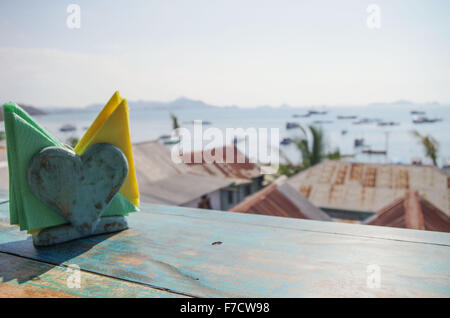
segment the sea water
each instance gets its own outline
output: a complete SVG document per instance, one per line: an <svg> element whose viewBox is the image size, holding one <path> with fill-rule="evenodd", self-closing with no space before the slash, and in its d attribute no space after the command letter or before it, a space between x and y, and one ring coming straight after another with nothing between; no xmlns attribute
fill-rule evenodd
<svg viewBox="0 0 450 318"><path fill-rule="evenodd" d="M204 125L203 130L213 126L225 132L225 128L279 128L280 139L288 137L301 137L300 129L286 129L286 122L297 122L303 126L314 125L322 128L325 137L326 151L333 151L338 149L342 155L355 155L349 160L363 162L383 162L410 163L414 159L420 159L426 164L424 150L418 140L412 136L411 130L417 130L420 134L433 136L439 143L438 163L442 165L450 161L450 106L430 106L421 108L416 106L383 106L339 107L330 107L319 109L328 111L325 115L313 115L303 118L293 118L294 114L305 114L311 108L292 108L288 107L274 108L265 107L261 108L245 108L213 107L201 109L174 109L170 110L162 109L136 109L130 108L131 136L133 143L154 140L163 135L171 134L172 130L171 112L176 115L181 126L192 130L192 121L197 120L209 121L212 125ZM64 142L70 137L80 137L96 117L97 112L81 110L78 112L62 113L51 113L47 115L36 117L36 120ZM336 117L340 115L348 116L353 115L362 118L369 118L397 122L398 126L379 126L375 123L355 125L352 119L340 120ZM443 118L440 122L424 124L413 124L410 110L424 110L428 118ZM301 155L293 144L285 146L281 145L280 149L293 162L301 161ZM366 149L387 151L387 155L370 155L362 153L362 149ZM63 133L58 129L65 124L71 124L77 127L75 131ZM354 142L355 138L363 138L366 148L354 148ZM332 123L314 124L316 120L329 121ZM245 152L245 144L238 143L238 147ZM342 135L343 130L348 132ZM209 144L205 140L204 145Z"/></svg>

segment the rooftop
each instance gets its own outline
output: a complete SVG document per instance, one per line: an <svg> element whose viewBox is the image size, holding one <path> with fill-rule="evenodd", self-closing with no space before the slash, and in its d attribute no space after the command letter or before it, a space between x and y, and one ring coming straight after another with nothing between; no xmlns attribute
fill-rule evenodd
<svg viewBox="0 0 450 318"><path fill-rule="evenodd" d="M177 175L188 173L190 171L188 167L182 164L177 164L172 161L170 152L166 147L157 141L148 141L150 142L145 142L133 144L133 154L139 185L146 184L164 179Z"/></svg>
<svg viewBox="0 0 450 318"><path fill-rule="evenodd" d="M244 213L223 212L144 204L139 212L128 218L130 229L115 234L101 235L40 249L34 247L29 235L8 224L8 204L3 196L0 200L0 295L38 297L234 297L450 297L450 234L435 232L295 219ZM67 287L68 265L77 264L81 270L81 289ZM373 275L373 268L380 269L380 286L368 284L369 275Z"/></svg>
<svg viewBox="0 0 450 318"><path fill-rule="evenodd" d="M188 166L194 171L201 174L211 175L225 178L234 179L238 182L244 182L249 181L249 179L255 178L261 176L260 168L256 163L252 163L247 157L234 146L226 146L217 148L194 152L184 154L184 158L192 163L187 163ZM211 163L207 159L209 155L215 160Z"/></svg>
<svg viewBox="0 0 450 318"><path fill-rule="evenodd" d="M424 198L448 215L450 214L450 179L437 168L429 166L424 166L393 164L375 164L353 163L329 160L308 169L290 178L287 182L299 191L315 205L324 208L354 211L375 212L381 209L388 203L404 197L407 191L416 190Z"/></svg>
<svg viewBox="0 0 450 318"><path fill-rule="evenodd" d="M242 202L231 209L229 211L250 213L297 218L328 221L332 219L324 212L312 204L302 195L295 189L285 182L286 178L282 177L273 182L273 183L247 198Z"/></svg>
<svg viewBox="0 0 450 318"><path fill-rule="evenodd" d="M450 217L436 207L431 203L418 195L417 191L406 192L405 197L397 200L388 205L379 211L364 223L371 225L389 226L422 230L438 231L443 232L450 232Z"/></svg>
<svg viewBox="0 0 450 318"><path fill-rule="evenodd" d="M141 198L142 202L152 203L178 205L184 204L202 196L202 195L211 193L232 183L232 180L227 179L208 174L203 171L197 171L182 163L178 164L172 160L170 151L163 145L157 141L152 141L134 144L133 148L136 171Z"/></svg>
<svg viewBox="0 0 450 318"><path fill-rule="evenodd" d="M180 175L176 175L147 184L140 184L138 185L146 190L141 191L141 200L144 202L151 203L175 205L180 205L188 203L200 197L205 194L208 194L232 184L232 181L222 178L207 176L201 176L189 174L184 174Z"/></svg>

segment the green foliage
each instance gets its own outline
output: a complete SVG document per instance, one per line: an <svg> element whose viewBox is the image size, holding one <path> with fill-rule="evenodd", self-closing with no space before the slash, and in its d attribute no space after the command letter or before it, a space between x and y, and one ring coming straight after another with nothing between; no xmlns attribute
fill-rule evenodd
<svg viewBox="0 0 450 318"><path fill-rule="evenodd" d="M326 154L326 158L330 160L340 160L342 157L340 153L340 150L339 149L335 149L335 151L330 153Z"/></svg>
<svg viewBox="0 0 450 318"><path fill-rule="evenodd" d="M430 158L433 162L436 167L437 165L437 157L439 148L439 144L435 138L430 135L426 135L426 136L422 135L417 131L412 131L412 135L417 138L420 143L423 147L425 152L425 155Z"/></svg>
<svg viewBox="0 0 450 318"><path fill-rule="evenodd" d="M170 116L172 120L172 129L174 130L179 128L180 127L178 123L178 118L172 113L170 113Z"/></svg>
<svg viewBox="0 0 450 318"><path fill-rule="evenodd" d="M338 160L342 157L338 148L333 153L325 153L325 137L322 129L311 125L312 126L308 126L309 133L309 137L306 129L301 126L299 127L301 134L299 137L293 138L293 142L301 155L301 164L297 165L292 163L282 151L281 154L287 164L280 164L278 173L282 175L291 176L299 172L319 163L325 159Z"/></svg>
<svg viewBox="0 0 450 318"><path fill-rule="evenodd" d="M285 175L288 177L292 176L303 170L301 165L285 164L280 164L279 167L278 174L281 175Z"/></svg>

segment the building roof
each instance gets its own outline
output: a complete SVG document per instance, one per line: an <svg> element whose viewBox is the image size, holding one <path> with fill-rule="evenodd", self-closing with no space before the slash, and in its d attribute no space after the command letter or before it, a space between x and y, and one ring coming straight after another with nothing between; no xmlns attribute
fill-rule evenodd
<svg viewBox="0 0 450 318"><path fill-rule="evenodd" d="M228 211L268 215L317 220L325 220L330 221L331 219L327 214L312 204L302 195L292 187L284 181L287 179L283 177L278 179L270 185L245 199L245 200Z"/></svg>
<svg viewBox="0 0 450 318"><path fill-rule="evenodd" d="M288 179L288 183L303 194L311 202L318 207L339 210L370 212L375 212L381 209L388 203L405 196L406 191L416 190L420 195L449 216L450 206L449 194L450 179L437 168L429 166L406 165L396 164L376 164L354 163L329 160L312 167Z"/></svg>
<svg viewBox="0 0 450 318"><path fill-rule="evenodd" d="M133 154L138 182L141 186L151 182L159 181L168 177L187 173L189 172L189 168L183 164L177 164L171 160L171 153L166 147L157 141L146 142L133 144Z"/></svg>
<svg viewBox="0 0 450 318"><path fill-rule="evenodd" d="M411 191L406 193L405 197L394 201L383 208L372 217L364 222L365 224L415 229L445 232L450 232L450 220L449 216L425 199L420 196L417 191Z"/></svg>
<svg viewBox="0 0 450 318"><path fill-rule="evenodd" d="M134 158L141 199L144 202L150 203L179 205L187 203L202 196L202 195L211 193L219 189L230 185L233 181L222 177L211 176L202 171L195 171L188 166L182 163L176 163L172 160L170 151L163 145L157 141L152 141L148 142L138 143L133 145Z"/></svg>
<svg viewBox="0 0 450 318"><path fill-rule="evenodd" d="M248 182L250 179L261 176L260 167L255 163L250 162L248 158L233 145L230 146L227 146L187 153L183 155L183 160L191 169L197 173L233 179L238 183L241 182ZM208 155L215 159L212 163L209 162Z"/></svg>
<svg viewBox="0 0 450 318"><path fill-rule="evenodd" d="M210 176L201 176L189 174L181 174L165 178L152 183L142 184L138 185L145 190L141 192L141 200L147 203L178 205L186 204L201 197L202 195L211 193L222 188L229 186L233 181L222 178Z"/></svg>

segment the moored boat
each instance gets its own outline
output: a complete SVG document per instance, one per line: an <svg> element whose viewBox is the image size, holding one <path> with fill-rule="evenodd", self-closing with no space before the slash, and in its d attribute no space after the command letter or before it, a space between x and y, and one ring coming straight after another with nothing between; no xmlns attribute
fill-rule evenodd
<svg viewBox="0 0 450 318"><path fill-rule="evenodd" d="M291 129L300 127L301 126L297 123L293 122L287 122L286 125L286 129Z"/></svg>
<svg viewBox="0 0 450 318"><path fill-rule="evenodd" d="M354 147L359 147L364 146L364 138L358 138L354 139Z"/></svg>
<svg viewBox="0 0 450 318"><path fill-rule="evenodd" d="M63 126L60 129L60 131L64 132L75 131L76 129L76 127L70 124L67 124Z"/></svg>
<svg viewBox="0 0 450 318"><path fill-rule="evenodd" d="M429 118L425 116L414 116L412 120L413 123L416 124L430 123L434 123L437 122L442 121L442 118Z"/></svg>
<svg viewBox="0 0 450 318"><path fill-rule="evenodd" d="M342 115L338 115L337 118L337 119L341 120L350 119L355 119L358 117L355 115L350 115L346 116Z"/></svg>

